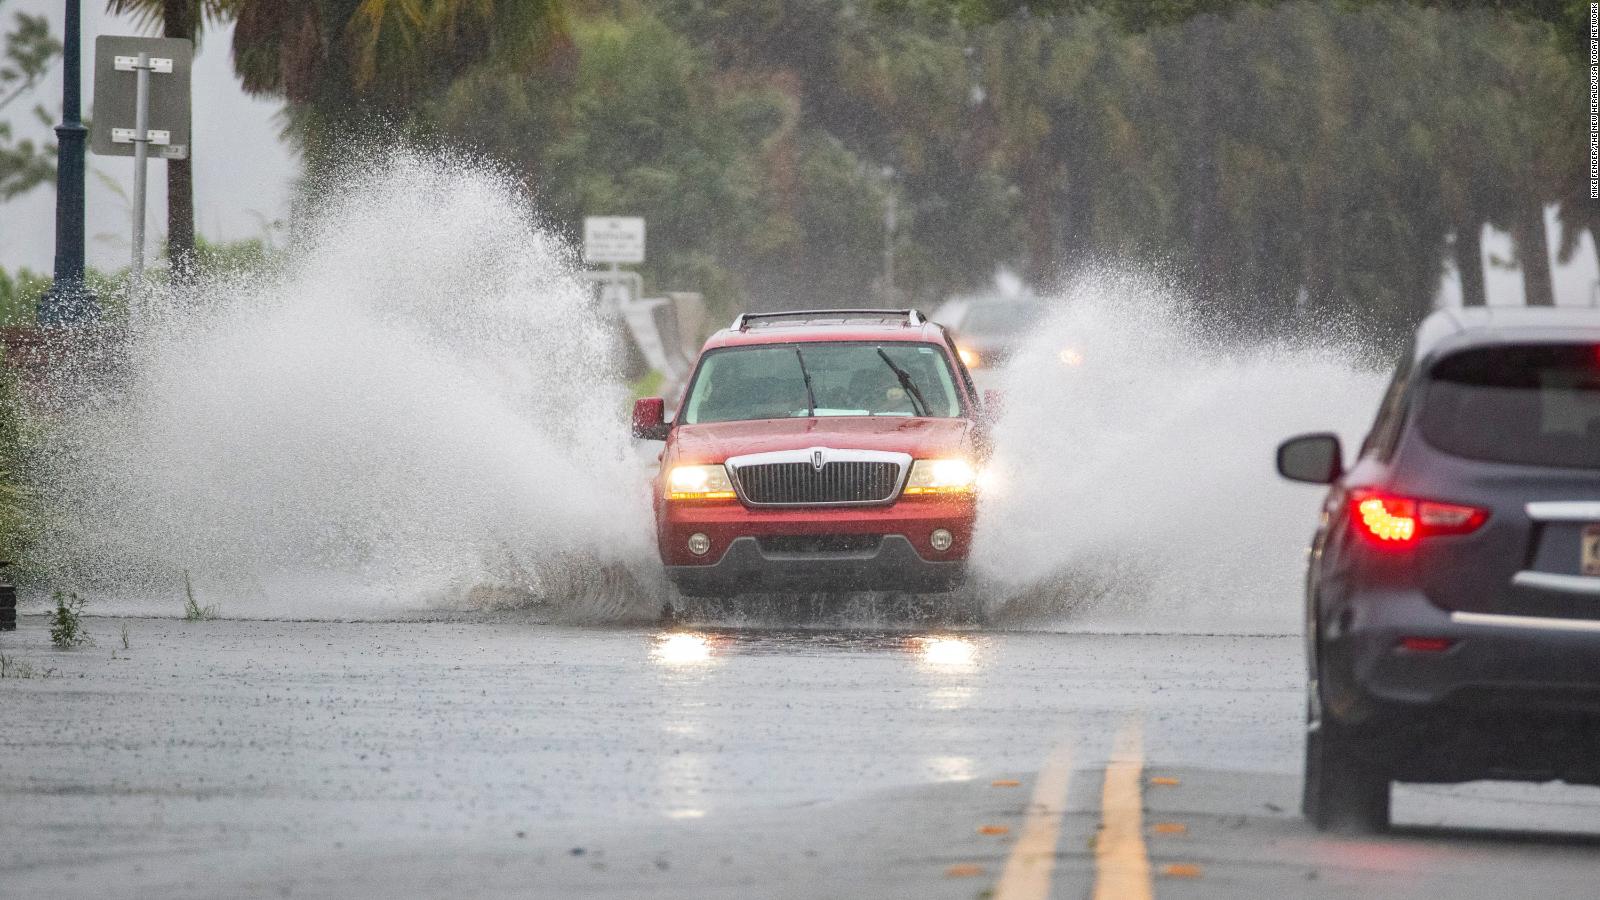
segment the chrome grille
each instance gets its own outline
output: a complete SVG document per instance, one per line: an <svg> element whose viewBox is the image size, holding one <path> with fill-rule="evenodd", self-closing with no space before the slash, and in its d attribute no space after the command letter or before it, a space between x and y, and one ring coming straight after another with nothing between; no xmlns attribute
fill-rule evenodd
<svg viewBox="0 0 1600 900"><path fill-rule="evenodd" d="M808 462L784 462L744 465L735 470L744 498L752 504L839 504L883 502L892 499L900 480L901 467L898 463L869 461L838 461L825 463L819 470Z"/></svg>

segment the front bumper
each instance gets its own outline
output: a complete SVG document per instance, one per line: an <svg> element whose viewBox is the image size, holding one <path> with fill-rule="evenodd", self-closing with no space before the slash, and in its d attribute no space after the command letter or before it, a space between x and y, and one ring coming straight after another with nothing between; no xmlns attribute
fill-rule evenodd
<svg viewBox="0 0 1600 900"><path fill-rule="evenodd" d="M671 502L663 504L658 519L659 553L670 577L687 593L727 594L751 591L865 590L946 591L958 586L963 579L975 521L975 501L970 497L906 498L884 506L749 508L737 502ZM687 549L690 535L706 534L711 548L701 556ZM952 544L944 551L935 550L930 537L938 528L951 532ZM812 538L825 548L831 541L850 545L841 549L803 549Z"/></svg>
<svg viewBox="0 0 1600 900"><path fill-rule="evenodd" d="M923 558L903 535L885 535L871 549L796 553L765 549L755 537L736 537L716 564L666 567L668 576L687 596L724 596L753 592L891 590L933 594L953 590L964 582L966 561L930 561Z"/></svg>
<svg viewBox="0 0 1600 900"><path fill-rule="evenodd" d="M1420 591L1396 590L1363 594L1343 622L1326 623L1319 674L1322 714L1372 737L1370 744L1404 780L1454 781L1486 777L1565 780L1592 784L1600 777L1600 626L1586 621L1487 616L1446 611L1432 604ZM1441 638L1454 642L1445 650L1412 650L1401 645L1406 637Z"/></svg>

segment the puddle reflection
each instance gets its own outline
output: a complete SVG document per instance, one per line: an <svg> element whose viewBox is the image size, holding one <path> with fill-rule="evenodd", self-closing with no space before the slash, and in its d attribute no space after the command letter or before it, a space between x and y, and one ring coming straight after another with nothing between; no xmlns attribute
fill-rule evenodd
<svg viewBox="0 0 1600 900"><path fill-rule="evenodd" d="M956 674L976 672L980 666L984 639L955 634L943 633L917 635L865 632L823 632L747 631L720 629L677 630L653 634L649 651L651 662L666 667L693 667L715 662L726 656L813 656L855 652L905 654L913 657L919 669L930 672Z"/></svg>
<svg viewBox="0 0 1600 900"><path fill-rule="evenodd" d="M649 655L654 663L669 667L685 667L709 665L713 658L713 642L707 635L691 632L676 632L657 635Z"/></svg>
<svg viewBox="0 0 1600 900"><path fill-rule="evenodd" d="M924 765L928 776L932 781L947 782L968 781L974 779L974 764L971 758L963 756L933 756L926 759Z"/></svg>
<svg viewBox="0 0 1600 900"><path fill-rule="evenodd" d="M919 662L924 669L948 672L970 672L976 669L978 650L976 642L968 638L956 636L937 635L913 638L911 643L918 655Z"/></svg>

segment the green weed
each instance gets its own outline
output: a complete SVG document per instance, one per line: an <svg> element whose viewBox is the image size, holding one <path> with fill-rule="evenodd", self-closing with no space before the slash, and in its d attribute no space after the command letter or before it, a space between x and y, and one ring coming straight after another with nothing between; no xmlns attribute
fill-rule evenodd
<svg viewBox="0 0 1600 900"><path fill-rule="evenodd" d="M52 595L57 607L51 617L50 635L52 643L59 649L68 649L93 643L81 622L84 600L75 593L58 590Z"/></svg>
<svg viewBox="0 0 1600 900"><path fill-rule="evenodd" d="M37 669L28 662L0 654L0 679L22 679L45 678L51 677L57 671L53 668Z"/></svg>
<svg viewBox="0 0 1600 900"><path fill-rule="evenodd" d="M216 605L201 606L196 599L188 571L184 570L185 607L185 620L195 621L212 619L216 617Z"/></svg>

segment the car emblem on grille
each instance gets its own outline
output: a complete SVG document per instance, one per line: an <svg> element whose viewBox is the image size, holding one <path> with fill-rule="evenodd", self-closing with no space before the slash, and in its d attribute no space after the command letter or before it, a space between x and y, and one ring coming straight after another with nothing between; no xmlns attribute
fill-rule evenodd
<svg viewBox="0 0 1600 900"><path fill-rule="evenodd" d="M824 450L819 448L812 451L811 462L814 471L820 472L825 465L826 461Z"/></svg>

